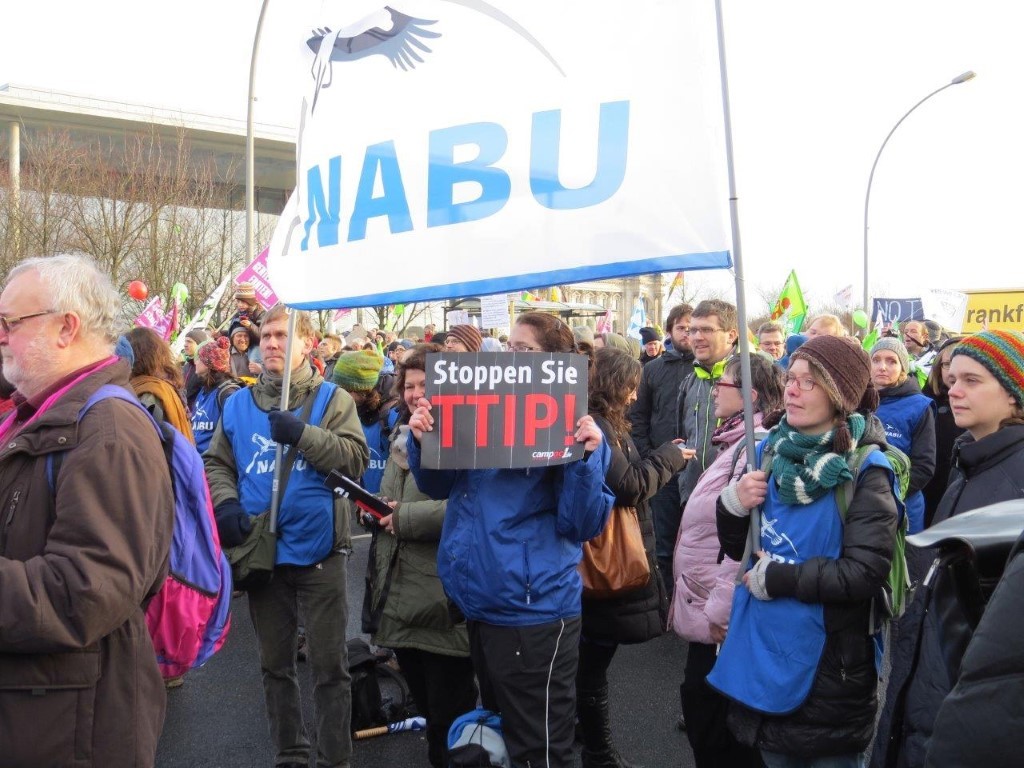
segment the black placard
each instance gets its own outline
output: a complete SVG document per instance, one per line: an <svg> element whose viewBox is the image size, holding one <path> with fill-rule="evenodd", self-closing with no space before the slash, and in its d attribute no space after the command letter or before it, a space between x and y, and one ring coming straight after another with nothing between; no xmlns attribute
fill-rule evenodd
<svg viewBox="0 0 1024 768"><path fill-rule="evenodd" d="M427 468L444 469L493 468L525 468L566 463L583 458L583 445L575 441L576 422L587 413L587 358L579 354L528 352L488 352L484 353L442 353L426 355L426 396L433 406L434 430L423 434L421 465Z"/></svg>
<svg viewBox="0 0 1024 768"><path fill-rule="evenodd" d="M378 520L392 513L392 508L385 502L368 492L352 479L336 470L332 470L325 479L324 484L340 495L351 499L359 508L372 515Z"/></svg>

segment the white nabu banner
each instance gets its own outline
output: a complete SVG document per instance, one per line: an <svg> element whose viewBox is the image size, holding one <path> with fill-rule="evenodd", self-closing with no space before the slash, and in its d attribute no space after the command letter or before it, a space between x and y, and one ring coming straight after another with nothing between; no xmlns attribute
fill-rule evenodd
<svg viewBox="0 0 1024 768"><path fill-rule="evenodd" d="M726 161L714 5L703 0L633 0L629 3L562 0L396 0L389 6L359 1L326 3L303 41L307 51L297 154L297 185L273 237L269 255L270 280L282 301L301 308L353 307L496 293L633 274L730 266Z"/></svg>

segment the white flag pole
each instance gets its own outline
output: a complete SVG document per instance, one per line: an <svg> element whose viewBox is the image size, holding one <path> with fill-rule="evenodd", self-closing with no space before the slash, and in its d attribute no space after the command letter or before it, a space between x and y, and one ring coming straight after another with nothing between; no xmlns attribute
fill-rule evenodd
<svg viewBox="0 0 1024 768"><path fill-rule="evenodd" d="M756 468L756 444L754 434L753 409L751 385L750 351L746 316L745 289L738 211L738 198L736 190L728 81L725 46L725 38L721 0L716 0L716 15L724 120L724 129L726 146L732 244L737 304L737 319L738 323L746 449L748 465ZM750 554L759 550L760 533L759 509L751 510L749 541Z"/></svg>

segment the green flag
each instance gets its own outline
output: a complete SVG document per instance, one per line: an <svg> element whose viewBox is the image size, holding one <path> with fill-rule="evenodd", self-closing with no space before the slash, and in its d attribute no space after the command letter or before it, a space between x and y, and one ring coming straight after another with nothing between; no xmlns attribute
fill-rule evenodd
<svg viewBox="0 0 1024 768"><path fill-rule="evenodd" d="M796 276L795 269L789 275L771 315L772 320L782 323L787 335L798 333L802 327L806 314L806 304Z"/></svg>

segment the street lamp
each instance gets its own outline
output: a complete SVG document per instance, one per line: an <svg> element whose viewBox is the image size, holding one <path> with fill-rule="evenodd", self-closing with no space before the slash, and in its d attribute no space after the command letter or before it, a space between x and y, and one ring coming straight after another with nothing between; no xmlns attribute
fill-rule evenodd
<svg viewBox="0 0 1024 768"><path fill-rule="evenodd" d="M874 174L880 157L886 145L893 134L908 116L925 102L942 91L952 86L966 82L976 77L974 71L967 71L953 79L948 83L930 93L919 101L904 114L889 132L878 151L870 172L865 200L864 213L864 229L863 284L863 308L865 312L869 312L868 306L869 292L868 282L869 272L868 245L868 218L871 189Z"/></svg>

